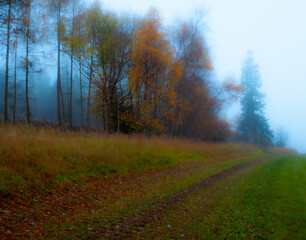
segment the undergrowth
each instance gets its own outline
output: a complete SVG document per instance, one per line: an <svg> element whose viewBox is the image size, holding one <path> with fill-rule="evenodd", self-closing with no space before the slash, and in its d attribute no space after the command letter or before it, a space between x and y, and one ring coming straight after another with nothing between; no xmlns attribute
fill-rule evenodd
<svg viewBox="0 0 306 240"><path fill-rule="evenodd" d="M117 173L124 174L130 171L144 171L150 168L159 168L175 166L185 161L192 159L199 159L216 161L220 160L254 156L262 154L261 150L253 146L244 144L219 144L181 139L153 136L155 137L119 135L108 135L95 132L69 132L61 131L50 128L37 128L20 125L17 126L0 124L0 194L6 194L15 191L23 191L28 188L33 187L44 187L69 182L74 182L78 181L84 177L92 177L97 178L103 176Z"/></svg>

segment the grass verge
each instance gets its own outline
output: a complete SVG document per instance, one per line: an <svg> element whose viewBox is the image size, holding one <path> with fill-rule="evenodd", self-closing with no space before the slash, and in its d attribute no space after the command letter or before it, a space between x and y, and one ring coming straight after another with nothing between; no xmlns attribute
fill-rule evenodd
<svg viewBox="0 0 306 240"><path fill-rule="evenodd" d="M76 182L85 177L90 177L99 178L99 177L116 173L122 174L132 171L144 171L150 168L156 168L171 167L192 159L214 160L240 158L263 154L261 150L253 146L248 145L230 144L221 144L205 143L200 141L196 141L159 137L130 136L122 135L106 135L99 133L73 132L64 132L52 129L26 127L21 125L17 126L7 125L0 125L0 194L7 194L18 191L23 191L30 187L44 187L69 182Z"/></svg>

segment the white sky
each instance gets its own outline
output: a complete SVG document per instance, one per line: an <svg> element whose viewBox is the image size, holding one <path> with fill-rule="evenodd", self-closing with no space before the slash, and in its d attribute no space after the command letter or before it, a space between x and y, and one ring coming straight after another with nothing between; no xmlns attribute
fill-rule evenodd
<svg viewBox="0 0 306 240"><path fill-rule="evenodd" d="M177 0L102 0L103 6L107 9L122 12L136 13L142 15L146 13L149 7L153 6L159 9L166 23L171 24L177 16L186 17L191 16L195 9L204 9L207 13L206 21L210 30L208 34L216 73L219 79L223 79L229 76L233 76L239 81L241 72L241 66L248 50L254 51L255 59L259 64L263 83L262 91L266 94L266 115L273 130L281 126L289 132L289 146L295 148L300 152L306 153L306 0Z"/></svg>

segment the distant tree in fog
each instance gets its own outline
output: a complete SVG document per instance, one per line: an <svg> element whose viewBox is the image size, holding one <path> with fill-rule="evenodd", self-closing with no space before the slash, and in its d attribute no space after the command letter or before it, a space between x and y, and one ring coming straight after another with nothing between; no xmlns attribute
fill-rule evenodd
<svg viewBox="0 0 306 240"><path fill-rule="evenodd" d="M74 65L75 63L74 58L76 54L77 56L78 48L80 47L80 43L77 30L76 28L79 25L77 21L79 17L78 14L82 15L81 14L81 9L80 0L70 0L68 5L70 13L68 16L69 21L68 19L66 26L66 35L64 38L64 44L65 48L63 48L63 51L69 55L70 59L70 75L69 94L68 92L69 97L68 112L69 127L72 128L73 124L73 86L74 78L73 80L74 70Z"/></svg>
<svg viewBox="0 0 306 240"><path fill-rule="evenodd" d="M284 128L280 127L279 127L275 133L275 142L276 146L281 147L285 147L288 143L288 133Z"/></svg>
<svg viewBox="0 0 306 240"><path fill-rule="evenodd" d="M5 75L5 81L4 102L4 121L8 121L8 99L9 71L9 63L10 49L10 45L11 29L12 21L13 15L12 17L13 8L15 4L15 1L11 0L5 0L7 1L2 1L0 2L1 12L1 21L6 28L7 29L6 36L6 54Z"/></svg>
<svg viewBox="0 0 306 240"><path fill-rule="evenodd" d="M261 82L261 77L259 71L259 66L254 61L253 54L249 52L245 61L244 61L242 69L241 84L243 87L241 102L242 113L241 118L239 125L238 132L240 140L248 142L254 144L262 145L264 146L270 144L273 136L272 131L271 131L267 120L264 114L264 95L260 92Z"/></svg>
<svg viewBox="0 0 306 240"><path fill-rule="evenodd" d="M23 5L25 0L24 1L18 0L2 0L0 3L0 28L1 32L0 33L2 38L0 42L5 48L6 55L5 58L5 67L4 90L4 108L3 115L6 122L9 120L9 113L8 109L9 105L9 97L10 93L9 84L10 61L10 57L12 41L12 36L16 36L18 33L18 21L16 21L20 19L20 9ZM16 37L13 45L15 53L17 52L17 44ZM14 97L13 114L15 116L16 100L15 95ZM14 95L16 94L16 85L14 82ZM16 63L15 65L15 77L16 75ZM16 60L16 54L15 57Z"/></svg>
<svg viewBox="0 0 306 240"><path fill-rule="evenodd" d="M64 102L62 89L61 70L61 52L65 29L65 17L63 16L63 12L65 11L68 4L69 0L46 0L46 2L51 14L56 17L55 27L54 29L57 34L57 112L58 124L61 126L65 120L65 115Z"/></svg>
<svg viewBox="0 0 306 240"><path fill-rule="evenodd" d="M26 119L29 124L31 120L31 114L29 96L29 78L30 70L33 64L33 62L29 59L31 48L30 50L30 45L36 41L35 36L35 30L33 27L33 13L32 8L33 0L24 0L23 9L22 25L20 33L21 33L25 41L25 56L23 64L24 69L26 74L25 79L26 101Z"/></svg>

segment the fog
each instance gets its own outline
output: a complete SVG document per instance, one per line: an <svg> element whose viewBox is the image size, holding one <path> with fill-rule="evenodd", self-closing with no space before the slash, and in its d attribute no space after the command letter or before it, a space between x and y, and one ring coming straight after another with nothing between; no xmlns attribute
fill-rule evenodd
<svg viewBox="0 0 306 240"><path fill-rule="evenodd" d="M182 20L197 19L195 15L202 16L201 21L202 30L206 39L214 67L213 81L222 81L229 78L234 79L239 83L241 74L241 68L248 51L252 51L256 62L259 64L262 83L261 91L265 96L265 112L272 130L275 132L279 129L283 129L289 136L288 146L296 149L301 153L306 153L305 139L306 133L306 113L305 108L306 96L305 92L306 88L306 33L305 29L306 17L305 13L306 2L301 0L271 0L267 1L235 0L231 1L221 0L194 0L190 1L174 0L148 0L144 1L134 0L127 1L123 0L100 0L104 9L127 15L135 15L143 16L152 6L159 10L163 18L163 22L169 26L174 26ZM37 119L41 120L45 118L52 121L57 122L56 93L56 54L55 35L51 33L49 42L44 40L29 58L35 63L32 71L43 69L41 73L33 73L30 77L30 98L33 120ZM20 118L24 118L25 106L25 98L24 69L20 66L24 58L24 52L18 53L19 65L17 72L17 111ZM80 103L80 89L79 76L76 70L74 78L73 93L73 111L74 124L81 124ZM69 78L69 56L63 53L62 75L65 112L68 112ZM5 53L3 47L1 54L0 85L0 108L3 108L4 82L4 61ZM240 114L240 107L238 102L222 113L226 116L229 122L233 122ZM9 111L12 115L13 101L12 93L14 57L11 50L9 77L10 78ZM88 90L87 82L82 84L84 110L87 106L85 101ZM85 1L88 5L95 0ZM94 120L92 114L88 119ZM6 32L2 29L2 36Z"/></svg>
<svg viewBox="0 0 306 240"><path fill-rule="evenodd" d="M251 0L195 0L191 1L173 0L148 0L144 1L134 0L127 1L123 0L103 0L105 8L120 12L131 12L143 15L151 5L159 9L166 23L171 24L179 17L188 18L194 14L195 10L201 10L205 12L205 22L209 29L207 34L212 53L215 71L217 78L222 80L229 76L239 80L241 73L241 66L248 50L254 51L255 59L260 66L261 77L263 85L262 90L266 97L266 115L273 131L282 126L288 133L289 137L288 145L302 153L306 153L306 129L305 125L306 119L306 112L305 108L306 98L306 33L305 29L306 17L305 11L306 7L306 1L300 0L259 0L255 1ZM230 119L239 114L239 106L235 106L227 112Z"/></svg>

